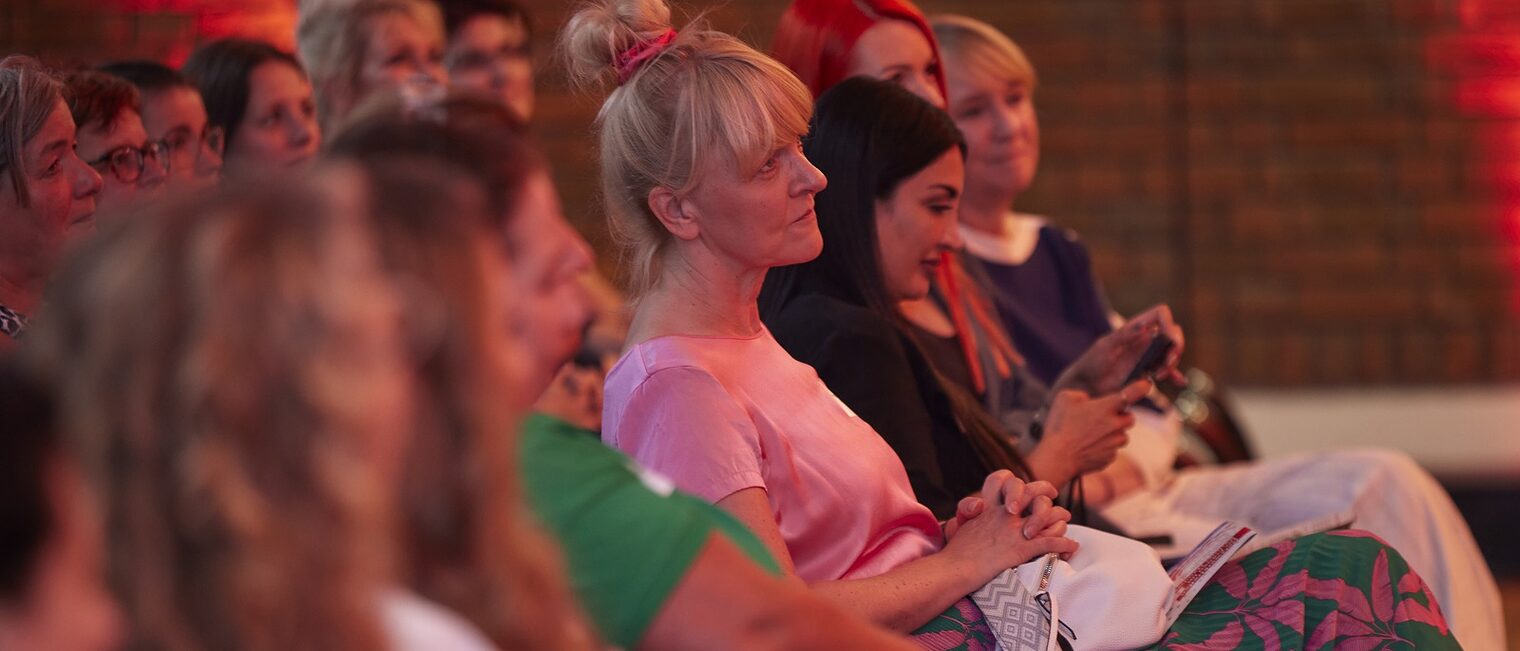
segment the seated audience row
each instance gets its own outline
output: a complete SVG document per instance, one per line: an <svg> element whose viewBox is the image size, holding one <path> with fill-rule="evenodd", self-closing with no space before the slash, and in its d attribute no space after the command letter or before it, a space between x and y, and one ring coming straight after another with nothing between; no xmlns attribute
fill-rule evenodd
<svg viewBox="0 0 1520 651"><path fill-rule="evenodd" d="M1163 306L1133 317L1116 331L1080 244L1071 235L1011 210L1016 195L1031 183L1038 161L1038 126L1033 106L1034 72L1021 50L991 26L964 17L942 17L928 22L908 3L879 0L868 7L825 0L797 0L785 14L775 42L778 55L815 89L826 89L846 72L886 79L949 109L966 141L964 201L955 206L969 219L945 250L968 243L968 257L944 259L934 278L939 301L910 297L895 306L927 358L917 359L927 411L899 398L883 380L892 374L852 372L859 359L880 359L859 349L859 331L836 332L829 342L813 335L807 349L788 344L788 352L817 367L834 391L893 444L906 465L917 496L943 518L953 511L955 496L974 490L987 471L1015 468L986 434L989 415L1013 441L1033 477L1064 485L1089 472L1098 505L1125 499L1100 511L1128 533L1172 535L1184 551L1224 519L1242 521L1270 533L1326 521L1364 528L1388 540L1428 576L1461 639L1482 647L1501 647L1505 638L1497 587L1462 516L1432 477L1404 454L1388 450L1351 451L1172 473L1179 419L1157 392L1130 412L1136 423L1118 429L1107 406L1131 365L1114 361L1136 353L1158 329L1176 342L1168 361L1178 360L1184 337ZM819 262L836 281L850 275L826 250ZM1004 325L1019 349L1007 350ZM925 373L951 380L949 390Z"/></svg>
<svg viewBox="0 0 1520 651"><path fill-rule="evenodd" d="M785 567L826 598L878 625L915 636L926 648L968 648L991 642L991 628L968 596L1004 570L1053 552L1079 559L1078 539L1135 554L1135 562L1108 579L1121 583L1161 574L1160 563L1140 543L1102 541L1103 533L1066 526L1071 514L1051 505L1057 491L1046 481L1023 482L1007 469L987 475L979 504L972 499L945 530L917 500L895 450L830 392L813 369L788 356L760 320L756 300L768 271L815 259L823 249L840 258L859 252L863 259L840 261L830 271L872 269L867 296L881 304L924 296L947 230L955 228L953 206L963 184L964 142L944 111L886 83L852 79L822 97L810 126L811 98L790 71L721 33L696 28L673 32L665 6L611 0L578 13L565 29L573 75L606 80L605 66L630 47L660 48L617 75L618 86L599 112L604 192L611 218L623 234L639 294L627 352L608 376L604 439L689 490L721 505L758 533ZM1220 592L1194 604L1170 630L1147 635L1144 610L1114 606L1103 618L1128 624L1078 632L1098 648L1138 633L1130 642L1202 641L1239 624L1210 616L1216 607L1280 622L1306 640L1313 634L1335 641L1355 633L1320 629L1329 614L1303 608L1312 599L1340 602L1393 598L1386 585L1342 582L1336 593L1302 590L1269 605ZM1236 561L1253 572L1358 576L1376 563L1389 563L1410 588L1421 581L1394 552L1371 536L1323 534L1285 543ZM1457 648L1438 616L1396 625L1390 612L1385 624L1431 648ZM873 317L867 307L837 321L815 311L812 324L892 331L894 312ZM823 301L859 298L859 284L825 271L815 277ZM863 359L886 361L872 375L911 373L885 348L862 347ZM819 223L865 220L876 228L830 226L843 237L821 236ZM1128 399L1137 401L1147 388L1139 384ZM892 397L917 402L920 391ZM827 173L846 183L827 187ZM821 173L814 162L837 163ZM913 143L892 149L887 139Z"/></svg>
<svg viewBox="0 0 1520 651"><path fill-rule="evenodd" d="M534 109L529 15L505 0L348 0L302 4L294 55L257 40L223 39L198 46L180 71L146 60L58 74L23 56L0 61L0 421L8 422L0 513L0 648L498 649L993 648L1004 632L969 596L1009 569L1041 560L1114 587L1074 612L1046 602L1051 641L1091 648L1327 647L1396 641L1432 649L1502 645L1493 580L1449 497L1409 458L1382 450L1173 472L1177 415L1149 380L1123 381L1154 334L1174 340L1155 380L1178 379L1185 334L1165 306L1112 321L1079 241L1042 218L1012 211L1039 162L1033 69L1017 46L990 26L964 17L927 18L907 0L795 0L782 17L773 58L700 23L677 28L665 0L594 0L575 11L558 39L573 82L610 90L598 115L602 198L635 301L630 323L588 297L592 250L564 217L547 162L526 131ZM1294 537L1230 562L1173 623L1116 595L1168 580L1154 552L1137 541L1073 523L1084 474L1120 535L1158 519L1239 520L1270 530L1348 512L1354 529ZM594 318L629 347L585 341Z"/></svg>

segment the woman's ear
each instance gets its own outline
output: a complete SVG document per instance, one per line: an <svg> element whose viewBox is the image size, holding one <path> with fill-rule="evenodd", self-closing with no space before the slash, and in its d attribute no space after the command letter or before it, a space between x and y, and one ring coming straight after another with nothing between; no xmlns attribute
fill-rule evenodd
<svg viewBox="0 0 1520 651"><path fill-rule="evenodd" d="M650 210L668 232L678 239L690 241L696 239L700 233L695 206L666 187L656 187L650 190L647 200Z"/></svg>

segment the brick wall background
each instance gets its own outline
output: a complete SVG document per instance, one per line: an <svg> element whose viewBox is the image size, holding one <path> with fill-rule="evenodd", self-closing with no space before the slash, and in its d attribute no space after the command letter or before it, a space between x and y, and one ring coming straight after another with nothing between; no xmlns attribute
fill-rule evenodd
<svg viewBox="0 0 1520 651"><path fill-rule="evenodd" d="M999 25L1024 46L1043 77L1037 96L1044 146L1040 176L1020 206L1082 232L1115 306L1126 313L1163 300L1176 307L1189 329L1190 360L1232 384L1265 386L1484 383L1520 380L1520 3L1503 0L924 0L925 10L966 13ZM244 32L289 43L294 0L8 0L0 10L0 51L48 54L64 62L139 55L177 61L206 36ZM597 206L593 152L588 133L598 100L570 94L551 66L547 39L566 16L570 2L534 4L544 66L538 129L553 160L570 215L615 268ZM783 0L744 0L710 7L682 3L683 10L705 10L712 24L766 47Z"/></svg>

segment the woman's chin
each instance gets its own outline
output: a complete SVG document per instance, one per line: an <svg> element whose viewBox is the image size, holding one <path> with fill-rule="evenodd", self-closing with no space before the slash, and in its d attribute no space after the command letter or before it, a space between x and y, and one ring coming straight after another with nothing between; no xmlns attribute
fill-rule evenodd
<svg viewBox="0 0 1520 651"><path fill-rule="evenodd" d="M930 293L931 283L928 277L918 276L904 283L898 287L888 287L893 299L900 302L916 301L927 298Z"/></svg>
<svg viewBox="0 0 1520 651"><path fill-rule="evenodd" d="M774 266L785 266L809 262L817 258L822 253L823 243L821 234L815 227L810 237L803 241L798 241L784 257L785 261Z"/></svg>

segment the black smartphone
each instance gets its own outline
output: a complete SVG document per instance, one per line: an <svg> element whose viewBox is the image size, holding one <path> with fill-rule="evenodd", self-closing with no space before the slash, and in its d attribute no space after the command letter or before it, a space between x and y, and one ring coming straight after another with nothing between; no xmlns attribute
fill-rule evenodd
<svg viewBox="0 0 1520 651"><path fill-rule="evenodd" d="M1126 386L1144 377L1150 377L1158 370L1165 361L1174 343L1171 339L1164 334L1157 333L1140 357L1135 366L1120 386Z"/></svg>

